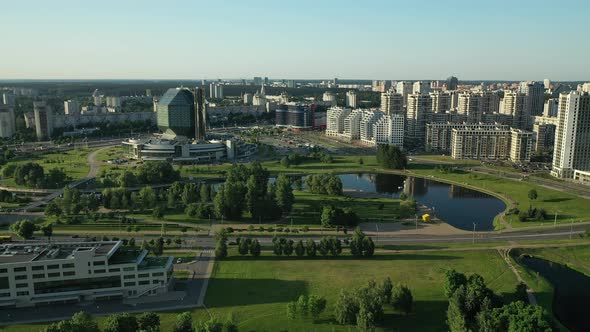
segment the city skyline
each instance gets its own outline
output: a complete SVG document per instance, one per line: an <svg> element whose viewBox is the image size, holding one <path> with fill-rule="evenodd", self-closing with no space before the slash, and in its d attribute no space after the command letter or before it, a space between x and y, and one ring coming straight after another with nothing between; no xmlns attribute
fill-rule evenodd
<svg viewBox="0 0 590 332"><path fill-rule="evenodd" d="M528 80L581 81L590 78L587 56L590 46L581 42L589 26L585 18L589 11L590 4L578 0L565 4L546 1L534 1L479 3L456 1L451 4L428 1L419 4L378 1L368 4L334 1L307 1L280 4L262 0L245 3L237 1L202 2L175 1L162 4L152 0L140 3L105 1L97 8L66 0L48 3L31 0L4 4L0 19L0 27L12 32L4 35L5 52L0 67L0 79L186 79L226 77L239 78L262 76L298 79L318 79L335 77L353 79L389 79L393 78L440 79L453 75L463 80Z"/></svg>

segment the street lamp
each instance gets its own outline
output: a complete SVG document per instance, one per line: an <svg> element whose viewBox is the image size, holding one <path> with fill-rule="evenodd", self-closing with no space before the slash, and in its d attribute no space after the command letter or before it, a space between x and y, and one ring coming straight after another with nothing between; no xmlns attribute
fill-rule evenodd
<svg viewBox="0 0 590 332"><path fill-rule="evenodd" d="M476 224L474 221L473 226L473 238L472 242L474 245L475 241L475 234Z"/></svg>

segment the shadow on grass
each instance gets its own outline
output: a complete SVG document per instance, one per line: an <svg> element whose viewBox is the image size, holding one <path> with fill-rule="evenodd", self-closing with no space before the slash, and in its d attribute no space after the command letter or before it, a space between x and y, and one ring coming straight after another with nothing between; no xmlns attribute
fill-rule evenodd
<svg viewBox="0 0 590 332"><path fill-rule="evenodd" d="M392 250L413 250L432 249L443 249L448 248L447 246L433 245L383 245L381 246L383 249Z"/></svg>
<svg viewBox="0 0 590 332"><path fill-rule="evenodd" d="M241 256L237 255L224 258L227 261L240 261L244 260L257 261L286 261L290 260L294 261L332 260L336 261L341 260L365 260L369 261L374 260L376 261L387 260L448 260L460 259L463 257L459 257L450 255L439 255L417 254L410 254L401 253L397 254L380 254L370 257L360 257L348 255L343 255L334 257L330 256L323 257L323 256L310 257L306 256L299 257L294 255L290 256L261 256L255 257L247 255Z"/></svg>
<svg viewBox="0 0 590 332"><path fill-rule="evenodd" d="M546 199L542 201L545 202L553 202L551 203L562 202L572 200L572 198L554 198L552 199Z"/></svg>
<svg viewBox="0 0 590 332"><path fill-rule="evenodd" d="M207 306L211 308L215 307L236 306L286 302L294 300L299 296L308 293L308 287L307 282L300 280L259 279L237 278L210 278L207 295Z"/></svg>

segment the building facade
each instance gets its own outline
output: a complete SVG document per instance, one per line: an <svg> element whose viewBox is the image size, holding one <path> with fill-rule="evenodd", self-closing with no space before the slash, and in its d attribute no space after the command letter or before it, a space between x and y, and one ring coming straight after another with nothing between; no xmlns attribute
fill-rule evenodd
<svg viewBox="0 0 590 332"><path fill-rule="evenodd" d="M53 124L53 112L50 106L45 102L43 101L33 102L36 134L38 139L45 139L50 138L53 132L54 125Z"/></svg>
<svg viewBox="0 0 590 332"><path fill-rule="evenodd" d="M561 178L573 178L575 170L584 171L590 171L590 94L586 92L573 91L560 94L559 103L558 122L556 130L552 170L551 174L556 177Z"/></svg>
<svg viewBox="0 0 590 332"><path fill-rule="evenodd" d="M0 303L5 307L25 307L58 303L66 303L118 298L131 298L143 296L155 296L167 292L171 284L173 269L173 257L147 257L148 250L128 250L123 248L121 241L103 241L101 242L11 243L0 245Z"/></svg>
<svg viewBox="0 0 590 332"><path fill-rule="evenodd" d="M390 90L381 94L381 109L384 113L388 114L397 113L403 113L404 108L404 102L402 94L395 93L395 91Z"/></svg>
<svg viewBox="0 0 590 332"><path fill-rule="evenodd" d="M350 108L354 108L353 109L358 107L358 96L356 92L357 91L351 90L346 92L346 98L345 96L346 104L345 102L346 107Z"/></svg>

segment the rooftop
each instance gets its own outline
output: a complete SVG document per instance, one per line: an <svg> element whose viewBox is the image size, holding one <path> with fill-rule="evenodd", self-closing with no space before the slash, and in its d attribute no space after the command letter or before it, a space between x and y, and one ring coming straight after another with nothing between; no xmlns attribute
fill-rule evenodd
<svg viewBox="0 0 590 332"><path fill-rule="evenodd" d="M30 242L16 243L12 243L0 245L0 264L21 263L35 261L46 261L73 258L79 252L92 251L94 256L111 256L122 243L119 241L103 241L99 242L67 242L45 243Z"/></svg>

